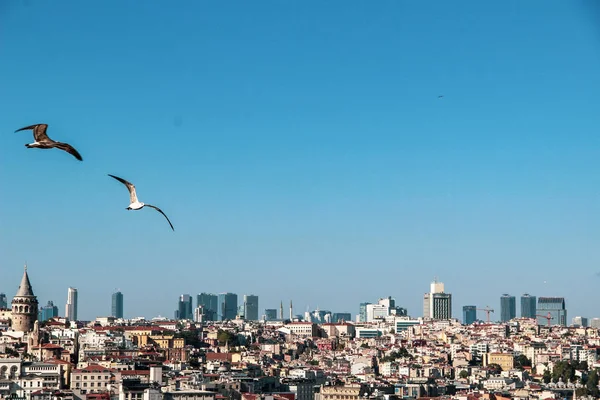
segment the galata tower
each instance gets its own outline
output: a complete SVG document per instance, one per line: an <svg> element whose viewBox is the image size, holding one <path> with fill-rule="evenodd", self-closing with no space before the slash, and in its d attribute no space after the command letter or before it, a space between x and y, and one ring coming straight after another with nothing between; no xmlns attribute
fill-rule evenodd
<svg viewBox="0 0 600 400"><path fill-rule="evenodd" d="M12 328L14 331L29 332L33 330L34 324L38 316L38 302L36 297L33 292L32 287L27 272L27 266L25 265L23 276L17 292L12 301Z"/></svg>

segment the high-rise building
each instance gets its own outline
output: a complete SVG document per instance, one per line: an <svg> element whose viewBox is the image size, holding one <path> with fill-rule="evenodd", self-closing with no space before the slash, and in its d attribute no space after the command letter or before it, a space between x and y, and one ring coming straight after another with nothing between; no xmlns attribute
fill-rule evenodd
<svg viewBox="0 0 600 400"><path fill-rule="evenodd" d="M192 297L188 294L183 294L179 296L177 315L179 320L193 320L193 306L192 301L193 303Z"/></svg>
<svg viewBox="0 0 600 400"><path fill-rule="evenodd" d="M0 293L0 309L7 309L7 305L8 306L6 294L2 293Z"/></svg>
<svg viewBox="0 0 600 400"><path fill-rule="evenodd" d="M218 295L218 300L217 319L220 321L228 320L232 320L236 318L238 303L238 299L237 294L231 293L222 293Z"/></svg>
<svg viewBox="0 0 600 400"><path fill-rule="evenodd" d="M197 295L197 305L198 307L202 306L203 317L203 321L217 321L218 295L203 292Z"/></svg>
<svg viewBox="0 0 600 400"><path fill-rule="evenodd" d="M501 321L506 322L516 318L516 301L515 297L508 294L503 294L500 299L501 303Z"/></svg>
<svg viewBox="0 0 600 400"><path fill-rule="evenodd" d="M600 318L592 318L592 320L590 322L590 327L598 329L599 327L600 329Z"/></svg>
<svg viewBox="0 0 600 400"><path fill-rule="evenodd" d="M27 272L27 266L25 266L23 276L17 292L12 301L12 329L19 332L30 332L33 328L38 316L38 303L37 298L34 294Z"/></svg>
<svg viewBox="0 0 600 400"><path fill-rule="evenodd" d="M116 318L123 318L123 312L124 308L123 299L123 294L119 291L116 292L112 294L111 315Z"/></svg>
<svg viewBox="0 0 600 400"><path fill-rule="evenodd" d="M259 308L258 303L258 296L254 295L244 295L244 303L243 305L244 311L243 311L245 319L254 321L258 320L258 312Z"/></svg>
<svg viewBox="0 0 600 400"><path fill-rule="evenodd" d="M444 284L434 279L430 286L430 292L424 294L423 301L423 312L424 318L439 319L452 319L452 294L444 292Z"/></svg>
<svg viewBox="0 0 600 400"><path fill-rule="evenodd" d="M565 307L565 299L562 297L538 297L537 320L538 325L548 325L548 316L550 319L550 325L556 325L567 326L567 311Z"/></svg>
<svg viewBox="0 0 600 400"><path fill-rule="evenodd" d="M359 308L359 315L358 322L367 322L367 306L372 303L366 302L362 302L364 303L360 303Z"/></svg>
<svg viewBox="0 0 600 400"><path fill-rule="evenodd" d="M53 301L48 301L47 305L43 307L40 308L38 316L38 320L42 322L58 316L58 307L54 305Z"/></svg>
<svg viewBox="0 0 600 400"><path fill-rule="evenodd" d="M268 321L272 321L277 320L277 310L275 309L265 309L265 319Z"/></svg>
<svg viewBox="0 0 600 400"><path fill-rule="evenodd" d="M70 287L69 286L68 291L67 301L65 309L65 317L70 321L77 321L78 296L78 292L76 288Z"/></svg>
<svg viewBox="0 0 600 400"><path fill-rule="evenodd" d="M465 305L467 306L463 306L463 324L466 325L470 325L474 323L476 321L477 317L476 310L476 306L472 305Z"/></svg>
<svg viewBox="0 0 600 400"><path fill-rule="evenodd" d="M577 316L572 319L572 325L576 327L588 327L588 318L579 316Z"/></svg>
<svg viewBox="0 0 600 400"><path fill-rule="evenodd" d="M521 318L536 318L536 296L532 296L526 293L521 296Z"/></svg>
<svg viewBox="0 0 600 400"><path fill-rule="evenodd" d="M332 322L334 323L338 323L343 321L347 322L352 321L352 317L351 313L333 313L332 318Z"/></svg>

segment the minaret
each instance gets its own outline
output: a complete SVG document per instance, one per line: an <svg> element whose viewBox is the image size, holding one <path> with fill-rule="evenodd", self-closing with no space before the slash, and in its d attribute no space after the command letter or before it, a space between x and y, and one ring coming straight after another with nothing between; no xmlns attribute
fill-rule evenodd
<svg viewBox="0 0 600 400"><path fill-rule="evenodd" d="M14 331L25 332L29 332L34 328L34 324L38 316L38 302L36 296L34 295L27 271L27 264L24 267L24 273L17 292L12 301L12 328Z"/></svg>
<svg viewBox="0 0 600 400"><path fill-rule="evenodd" d="M281 320L284 320L283 308L283 304L281 300L280 305L280 316Z"/></svg>
<svg viewBox="0 0 600 400"><path fill-rule="evenodd" d="M290 314L290 321L293 321L293 309L292 300L290 300L290 306L289 310Z"/></svg>

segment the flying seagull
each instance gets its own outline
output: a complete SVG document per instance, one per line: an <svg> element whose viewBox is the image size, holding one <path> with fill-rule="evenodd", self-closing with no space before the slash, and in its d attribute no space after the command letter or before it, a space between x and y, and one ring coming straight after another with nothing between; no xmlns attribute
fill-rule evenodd
<svg viewBox="0 0 600 400"><path fill-rule="evenodd" d="M443 95L438 95L438 98L442 98L445 96Z"/></svg>
<svg viewBox="0 0 600 400"><path fill-rule="evenodd" d="M109 174L107 175L115 179L124 184L127 188L130 194L130 205L125 209L130 210L139 210L146 206L154 209L161 213L167 220L173 231L174 229L172 224L169 219L163 211L157 207L152 205L143 203L144 202L139 202L137 196L135 186L131 183L119 177Z"/></svg>
<svg viewBox="0 0 600 400"><path fill-rule="evenodd" d="M31 129L33 130L34 142L30 144L24 145L28 148L37 148L46 149L57 148L64 151L68 152L81 162L82 158L77 150L67 143L57 142L49 138L46 132L48 125L46 124L36 124L29 126L17 130L16 132Z"/></svg>

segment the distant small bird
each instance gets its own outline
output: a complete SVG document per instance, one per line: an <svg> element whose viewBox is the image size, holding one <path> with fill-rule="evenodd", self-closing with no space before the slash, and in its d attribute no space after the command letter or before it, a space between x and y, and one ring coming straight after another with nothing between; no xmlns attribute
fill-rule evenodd
<svg viewBox="0 0 600 400"><path fill-rule="evenodd" d="M438 95L438 98L442 98L445 96L443 95Z"/></svg>
<svg viewBox="0 0 600 400"><path fill-rule="evenodd" d="M139 202L137 196L135 186L131 183L119 177L109 174L107 175L115 179L124 184L127 188L130 194L130 205L125 209L130 210L139 210L146 206L154 209L161 213L167 220L173 231L174 229L172 224L169 219L163 211L157 207L152 205L143 203L144 202Z"/></svg>
<svg viewBox="0 0 600 400"><path fill-rule="evenodd" d="M46 149L57 148L64 151L68 152L81 162L82 158L77 150L67 143L57 142L51 139L47 136L46 132L48 125L46 124L37 124L29 126L17 130L16 132L31 129L33 130L34 142L30 144L24 145L28 148L37 148Z"/></svg>

